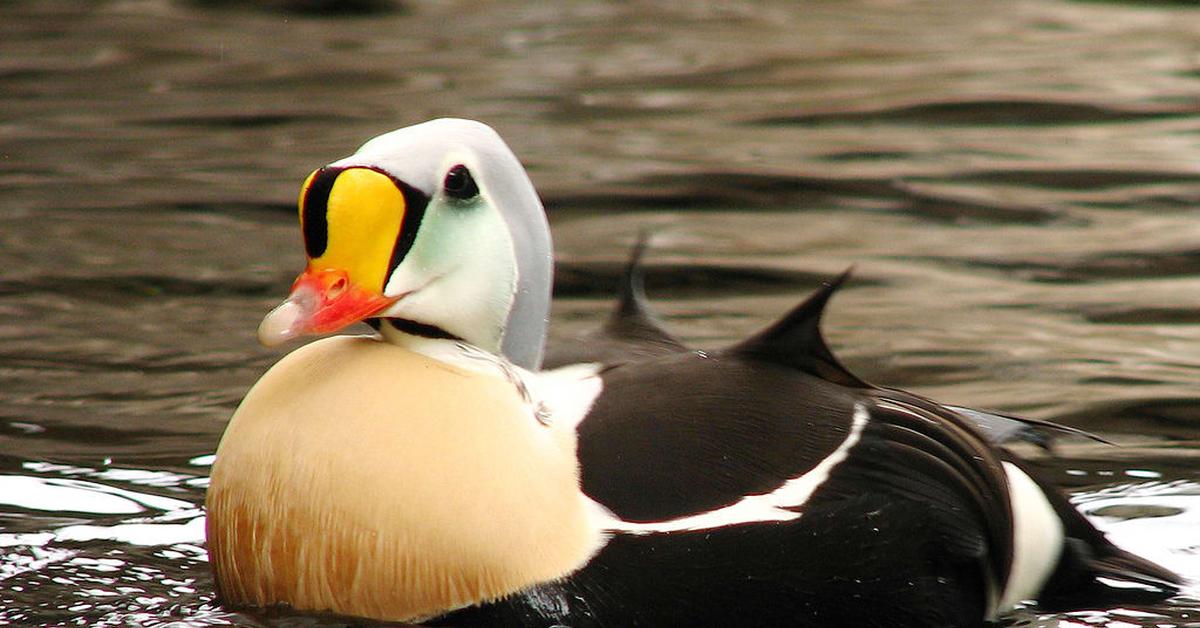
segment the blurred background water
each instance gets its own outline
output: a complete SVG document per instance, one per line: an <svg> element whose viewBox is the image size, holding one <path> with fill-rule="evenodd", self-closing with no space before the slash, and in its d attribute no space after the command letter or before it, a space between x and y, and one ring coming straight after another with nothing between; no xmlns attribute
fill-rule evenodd
<svg viewBox="0 0 1200 628"><path fill-rule="evenodd" d="M696 346L719 346L768 323L825 277L856 264L856 279L834 300L827 331L845 361L868 379L953 402L1053 419L1102 434L1121 446L1067 442L1039 462L1116 541L1200 581L1200 70L1200 11L1187 2L1040 0L853 0L660 3L636 1L486 2L355 0L330 13L316 0L249 3L175 0L15 1L0 3L0 623L70 625L337 625L329 618L272 618L227 611L214 600L204 549L201 503L212 452L228 417L246 390L281 353L257 346L254 329L303 265L293 200L305 175L379 133L437 116L472 117L495 125L526 164L550 211L559 262L553 332L563 338L591 329L605 315L621 264L639 229L655 233L647 261L649 291L667 326ZM1194 585L1159 607L1050 615L1023 610L1005 623L1016 626L1200 626L1200 590Z"/></svg>

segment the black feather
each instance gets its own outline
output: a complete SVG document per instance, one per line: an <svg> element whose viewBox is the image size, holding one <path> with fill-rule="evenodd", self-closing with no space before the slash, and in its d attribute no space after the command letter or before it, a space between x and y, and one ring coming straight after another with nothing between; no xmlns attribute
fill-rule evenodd
<svg viewBox="0 0 1200 628"><path fill-rule="evenodd" d="M1049 452L1053 443L1061 436L1074 436L1113 446L1112 442L1086 431L1048 421L1027 418L1009 414L975 409L952 405L941 406L962 415L971 420L977 430L985 436L994 444L1001 445L1016 442L1024 442L1033 444L1045 451Z"/></svg>
<svg viewBox="0 0 1200 628"><path fill-rule="evenodd" d="M541 367L546 369L587 362L611 364L647 359L684 351L687 347L661 326L648 304L644 286L644 273L642 262L649 240L648 232L642 230L627 262L618 289L619 298L616 306L601 329L582 337L565 342L552 342L548 347Z"/></svg>
<svg viewBox="0 0 1200 628"><path fill-rule="evenodd" d="M853 268L849 268L837 277L826 282L811 295L782 318L763 331L732 347L728 350L745 357L793 367L827 381L854 388L873 388L852 373L834 356L823 337L820 326L822 317L829 300L836 291L852 274Z"/></svg>
<svg viewBox="0 0 1200 628"><path fill-rule="evenodd" d="M633 342L639 342L665 346L678 350L684 349L683 345L661 326L648 306L645 290L645 275L642 262L649 240L649 232L644 230L639 233L639 237L631 252L622 275L617 306L609 317L601 331L604 335Z"/></svg>

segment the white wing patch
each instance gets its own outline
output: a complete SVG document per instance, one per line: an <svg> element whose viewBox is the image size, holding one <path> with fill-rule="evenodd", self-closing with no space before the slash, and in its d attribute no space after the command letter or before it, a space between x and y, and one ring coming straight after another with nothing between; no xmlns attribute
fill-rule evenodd
<svg viewBox="0 0 1200 628"><path fill-rule="evenodd" d="M704 530L749 523L792 521L802 516L795 510L809 499L819 486L825 482L834 468L847 457L849 450L860 440L861 434L869 419L869 414L864 404L856 403L854 409L851 427L844 441L829 455L808 472L788 480L773 492L745 496L733 504L708 512L657 522L629 522L621 519L597 503L598 510L603 510L604 520L599 523L606 531L638 535Z"/></svg>
<svg viewBox="0 0 1200 628"><path fill-rule="evenodd" d="M1022 600L1035 599L1058 562L1064 541L1064 532L1062 522L1037 483L1013 463L1002 462L1008 480L1013 519L1013 561L1005 589L996 609L997 613L1011 609Z"/></svg>
<svg viewBox="0 0 1200 628"><path fill-rule="evenodd" d="M602 365L591 363L582 363L534 373L523 371L526 383L538 407L544 424L549 424L560 430L574 430L587 415L604 388L599 372Z"/></svg>

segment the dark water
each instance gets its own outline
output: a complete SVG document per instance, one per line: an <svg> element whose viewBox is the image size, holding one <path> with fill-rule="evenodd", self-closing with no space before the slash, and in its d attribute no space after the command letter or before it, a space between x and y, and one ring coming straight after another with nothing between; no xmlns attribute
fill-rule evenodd
<svg viewBox="0 0 1200 628"><path fill-rule="evenodd" d="M1066 443L1042 463L1116 541L1200 581L1200 62L1200 12L1189 3L984 0L665 3L580 1L544 3L362 2L352 17L314 13L300 0L243 8L237 2L107 1L0 3L0 623L82 625L255 625L276 620L228 612L215 603L203 545L202 500L211 453L230 413L252 381L280 354L257 347L254 328L302 265L292 203L304 175L381 132L436 116L474 117L496 125L526 163L550 210L560 262L554 333L574 335L599 321L625 252L642 227L655 231L648 287L669 326L694 344L714 347L764 325L824 277L856 263L858 277L831 306L828 334L847 362L871 380L963 404L1027 413L1103 433L1121 447ZM1051 616L1019 612L1010 623L1035 626L1200 626L1200 587L1160 607Z"/></svg>

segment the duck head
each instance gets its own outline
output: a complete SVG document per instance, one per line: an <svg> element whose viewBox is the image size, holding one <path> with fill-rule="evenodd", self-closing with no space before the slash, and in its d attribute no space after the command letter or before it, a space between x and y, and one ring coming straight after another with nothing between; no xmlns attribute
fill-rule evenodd
<svg viewBox="0 0 1200 628"><path fill-rule="evenodd" d="M439 119L384 134L367 142L356 153L315 171L304 183L298 204L308 266L293 284L289 298L266 317L258 330L263 344L274 345L301 335L333 333L360 320L375 319L384 339L401 344L411 335L458 338L530 370L541 365L552 283L552 252L548 224L539 198L521 164L496 132L482 123L458 119Z"/></svg>

